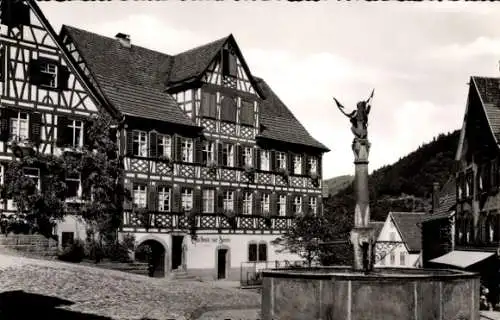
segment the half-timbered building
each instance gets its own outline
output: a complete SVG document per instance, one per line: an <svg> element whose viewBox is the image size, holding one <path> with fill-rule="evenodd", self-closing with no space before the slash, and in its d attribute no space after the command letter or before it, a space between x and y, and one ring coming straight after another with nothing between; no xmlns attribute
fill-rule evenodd
<svg viewBox="0 0 500 320"><path fill-rule="evenodd" d="M491 78L472 76L469 82L469 90L465 113L456 155L457 166L455 204L455 250L432 260L431 262L463 269L480 272L482 276L482 281L490 288L491 300L494 304L498 301L498 286L500 282L498 276L499 265L500 221L499 215L500 203L499 185L500 181L499 161L500 117L500 78Z"/></svg>
<svg viewBox="0 0 500 320"><path fill-rule="evenodd" d="M84 118L97 111L107 112L126 123L119 133L119 148L126 171L125 185L131 190L133 201L125 204L121 234L134 233L138 244L149 242L160 252L159 273L181 270L200 275L217 278L239 278L241 262L263 262L273 260L296 260L295 256L276 253L270 242L290 226L296 214L319 214L322 209L322 155L329 150L312 137L263 79L253 76L233 35L175 55L170 55L134 45L129 35L118 33L112 38L65 25L57 36L34 1L2 1L1 75L2 105L2 140L0 157L7 160L13 158L7 145L10 139L27 139L46 152L61 152L66 145L77 146L83 143ZM82 194L77 186L75 198Z"/></svg>
<svg viewBox="0 0 500 320"><path fill-rule="evenodd" d="M72 60L69 52L59 39L59 35L53 29L40 10L36 3L31 1L0 1L0 183L4 184L4 175L7 162L17 158L12 151L13 144L47 154L60 155L64 152L77 150L84 145L86 124L89 116L101 111L116 117L118 113L109 104L105 103L84 74ZM77 206L81 200L82 192L80 176L67 177L67 201ZM44 178L38 167L24 168L24 173L35 180L38 188L43 188ZM0 207L3 213L13 213L16 208L12 200L2 200Z"/></svg>

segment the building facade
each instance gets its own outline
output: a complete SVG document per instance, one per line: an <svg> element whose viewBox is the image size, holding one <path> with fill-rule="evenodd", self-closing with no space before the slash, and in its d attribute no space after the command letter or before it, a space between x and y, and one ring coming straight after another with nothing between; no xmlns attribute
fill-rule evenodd
<svg viewBox="0 0 500 320"><path fill-rule="evenodd" d="M277 260L296 260L295 256L276 253L270 242L290 226L294 216L300 214L320 214L322 210L322 155L329 150L312 137L277 96L265 81L252 75L236 42L232 35L176 55L170 55L133 45L129 36L121 33L112 38L67 26L62 27L60 34L55 34L34 1L2 2L2 40L2 114L10 125L8 132L44 142L43 151L56 153L70 142L74 144L82 144L85 119L94 112L107 112L125 124L118 134L119 148L126 172L125 185L131 190L133 201L125 204L120 234L134 234L138 243L151 243L157 249L159 274L179 270L214 278L239 278L241 263ZM75 178L76 202L81 198L81 183ZM70 232L74 222L63 224L58 232ZM7 145L2 148L6 160L12 158ZM39 38L24 40L27 36L40 34ZM49 38L52 43L47 49L44 44Z"/></svg>
<svg viewBox="0 0 500 320"><path fill-rule="evenodd" d="M389 212L387 217L375 243L375 267L380 268L386 267L393 268L408 268L421 266L421 236L419 224L425 215L424 213L402 212Z"/></svg>

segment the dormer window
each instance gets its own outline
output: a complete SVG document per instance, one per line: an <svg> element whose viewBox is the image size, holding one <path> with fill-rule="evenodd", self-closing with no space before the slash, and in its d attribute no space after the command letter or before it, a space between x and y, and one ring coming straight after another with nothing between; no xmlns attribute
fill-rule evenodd
<svg viewBox="0 0 500 320"><path fill-rule="evenodd" d="M134 156L147 157L148 155L147 133L148 132L140 131L133 131L133 154Z"/></svg>
<svg viewBox="0 0 500 320"><path fill-rule="evenodd" d="M227 76L236 77L237 75L237 61L235 55L231 53L228 49L224 49L223 51L222 68L222 72L223 76Z"/></svg>

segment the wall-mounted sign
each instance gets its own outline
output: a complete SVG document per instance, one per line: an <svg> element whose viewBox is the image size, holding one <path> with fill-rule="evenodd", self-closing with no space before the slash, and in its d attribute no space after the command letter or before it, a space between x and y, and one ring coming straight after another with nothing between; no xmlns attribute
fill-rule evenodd
<svg viewBox="0 0 500 320"><path fill-rule="evenodd" d="M226 243L230 242L230 238L224 238L221 236L209 236L211 237L203 236L198 236L196 240L197 243L217 243L219 244Z"/></svg>

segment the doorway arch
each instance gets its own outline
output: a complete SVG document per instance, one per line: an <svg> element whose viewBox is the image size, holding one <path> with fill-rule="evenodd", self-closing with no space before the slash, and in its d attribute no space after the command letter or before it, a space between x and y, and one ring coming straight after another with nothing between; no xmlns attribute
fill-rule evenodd
<svg viewBox="0 0 500 320"><path fill-rule="evenodd" d="M160 240L152 238L148 238L141 241L136 250L136 256L139 261L146 262L148 263L148 275L151 277L165 277L165 274L168 270L167 265L168 259L166 246ZM150 248L150 255L145 255L142 249L146 246Z"/></svg>

